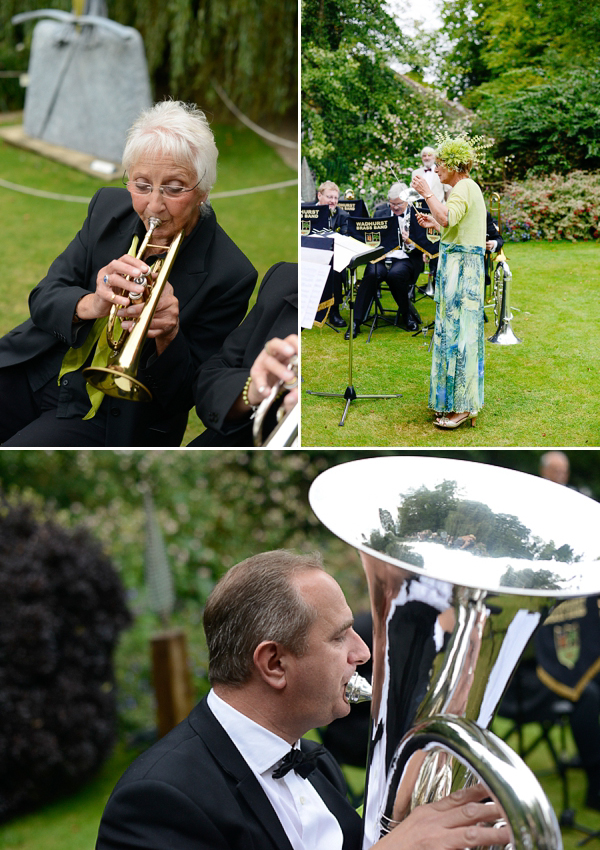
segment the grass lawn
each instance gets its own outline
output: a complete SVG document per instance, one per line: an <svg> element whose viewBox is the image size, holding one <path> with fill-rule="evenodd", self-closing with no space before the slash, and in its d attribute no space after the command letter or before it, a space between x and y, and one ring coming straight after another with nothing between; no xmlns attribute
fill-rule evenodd
<svg viewBox="0 0 600 850"><path fill-rule="evenodd" d="M427 409L431 357L428 347L431 331L426 340L394 327L381 325L368 344L365 326L354 342L352 382L357 394L402 393L402 398L385 400L357 399L351 403L344 427L339 426L345 403L342 399L311 396L305 390L344 392L349 383L348 341L327 326L302 333L302 446L370 447L589 446L600 446L600 395L598 389L600 351L597 344L600 315L600 249L597 243L508 243L505 251L513 275L511 303L515 311L511 326L523 344L508 346L486 343L485 404L474 429L464 425L455 431L442 431L432 426L432 413ZM428 298L416 304L425 323L434 319L434 303ZM487 311L491 318L485 328L486 340L495 332L492 310ZM394 306L387 293L384 306Z"/></svg>
<svg viewBox="0 0 600 850"><path fill-rule="evenodd" d="M27 303L29 292L45 274L51 262L71 241L83 223L87 209L85 204L39 198L0 187L0 214L3 224L3 272L0 278L0 334L7 332L29 316ZM297 186L228 198L215 198L212 202L219 223L257 268L259 284L269 267L279 261L297 262ZM246 127L212 126L219 151L218 176L214 194L296 179L296 170L286 165L272 149ZM91 198L95 191L105 185L121 185L121 178L112 182L91 177L63 165L0 142L0 178L27 187L63 194ZM204 429L192 411L183 446Z"/></svg>

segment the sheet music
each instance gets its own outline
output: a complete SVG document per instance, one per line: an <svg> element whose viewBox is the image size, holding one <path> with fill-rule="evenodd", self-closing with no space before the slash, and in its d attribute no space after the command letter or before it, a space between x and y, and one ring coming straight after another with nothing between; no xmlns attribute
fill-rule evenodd
<svg viewBox="0 0 600 850"><path fill-rule="evenodd" d="M339 272L343 271L349 264L355 255L366 253L372 249L363 242L352 237L337 233L333 233L334 243L334 251L333 268Z"/></svg>
<svg viewBox="0 0 600 850"><path fill-rule="evenodd" d="M301 274L300 278L301 290L300 296L301 314L301 328L312 328L313 324L321 299L326 281L329 274L332 252L318 249L301 248Z"/></svg>

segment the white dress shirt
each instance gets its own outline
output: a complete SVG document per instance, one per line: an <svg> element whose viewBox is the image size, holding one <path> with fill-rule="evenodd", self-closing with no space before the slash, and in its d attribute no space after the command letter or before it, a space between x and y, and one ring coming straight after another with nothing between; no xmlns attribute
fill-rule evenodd
<svg viewBox="0 0 600 850"><path fill-rule="evenodd" d="M211 690L207 698L208 706L227 733L254 774L274 809L294 850L315 850L320 847L329 850L343 850L343 833L338 822L308 779L304 779L291 770L282 779L273 779L272 772L290 749L290 745L283 739L239 712L219 697ZM299 740L293 746L299 749Z"/></svg>
<svg viewBox="0 0 600 850"><path fill-rule="evenodd" d="M408 237L410 225L410 206L407 206L404 213L397 215L399 234L399 245L403 246L404 243L404 239ZM408 253L405 247L401 247L397 250L392 251L387 254L387 258L398 259L404 259L408 258Z"/></svg>

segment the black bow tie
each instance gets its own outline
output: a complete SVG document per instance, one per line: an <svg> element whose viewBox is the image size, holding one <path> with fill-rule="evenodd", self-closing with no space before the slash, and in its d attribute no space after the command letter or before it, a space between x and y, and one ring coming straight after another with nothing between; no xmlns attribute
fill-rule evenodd
<svg viewBox="0 0 600 850"><path fill-rule="evenodd" d="M299 749L294 748L282 759L278 768L273 771L272 777L278 779L283 777L292 769L303 778L307 778L310 773L316 768L316 759L327 751L321 746L308 753L306 753Z"/></svg>
<svg viewBox="0 0 600 850"><path fill-rule="evenodd" d="M425 172L430 171L433 169L430 167L425 167L424 170Z"/></svg>

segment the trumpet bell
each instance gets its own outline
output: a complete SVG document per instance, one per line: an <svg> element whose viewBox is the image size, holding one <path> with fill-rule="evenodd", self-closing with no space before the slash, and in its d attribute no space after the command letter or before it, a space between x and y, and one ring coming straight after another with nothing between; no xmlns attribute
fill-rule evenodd
<svg viewBox="0 0 600 850"><path fill-rule="evenodd" d="M398 456L358 460L332 467L319 475L310 487L309 498L314 513L333 533L359 551L368 583L373 621L371 736L367 769L364 838L373 843L409 813L412 808L478 780L484 782L508 814L516 850L534 847L561 850L560 828L537 779L518 757L506 759L503 747L488 729L526 645L552 609L569 598L600 594L600 539L596 532L600 519L600 504L568 488L531 475L462 460Z"/></svg>
<svg viewBox="0 0 600 850"><path fill-rule="evenodd" d="M84 370L86 381L96 388L101 390L105 394L113 397L131 401L148 402L152 401L152 394L149 389L132 374L127 373L123 368L118 366L113 367L109 365L105 367L89 367Z"/></svg>

